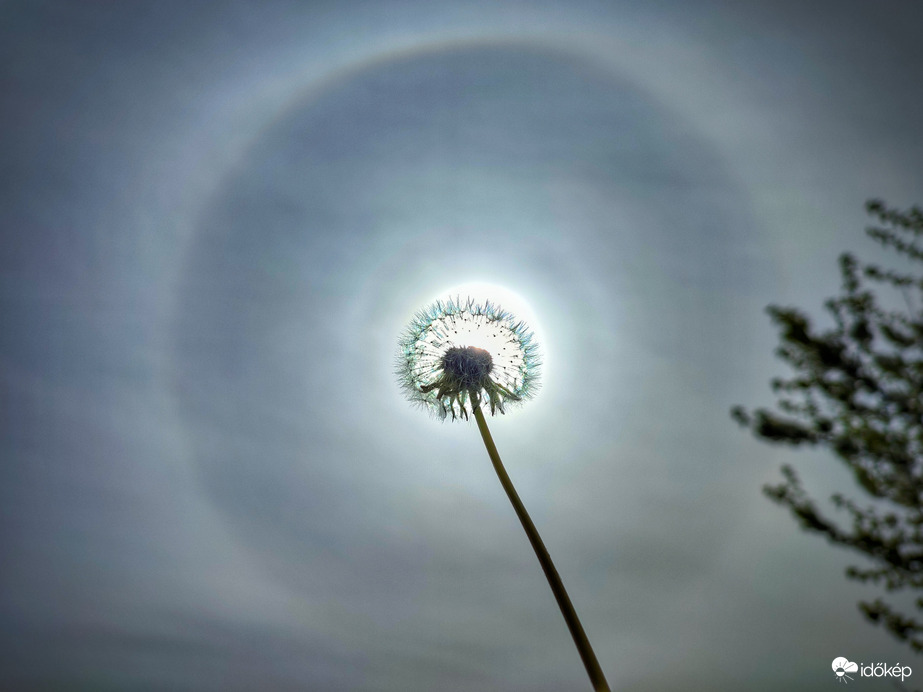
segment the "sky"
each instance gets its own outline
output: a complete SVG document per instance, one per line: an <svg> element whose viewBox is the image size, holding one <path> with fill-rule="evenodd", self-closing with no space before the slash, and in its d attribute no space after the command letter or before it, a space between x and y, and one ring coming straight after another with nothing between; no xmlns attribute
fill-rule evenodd
<svg viewBox="0 0 923 692"><path fill-rule="evenodd" d="M542 350L542 387L533 401L488 421L507 469L551 553L613 690L813 690L833 682L832 659L912 665L923 678L921 659L864 620L855 603L877 593L843 576L860 559L806 534L760 491L792 463L813 495L861 494L831 455L766 446L731 421L730 407L771 405L770 378L785 374L765 306L797 305L816 315L839 287L836 257L845 250L886 259L864 236L864 200L877 196L902 209L923 201L922 9L906 0L816 2L398 0L254 2L0 3L0 390L0 687L24 690L587 690L590 686L559 611L472 422L442 422L405 402L394 373L399 337L418 309L469 289L527 318ZM862 689L894 689L888 682L860 679Z"/></svg>

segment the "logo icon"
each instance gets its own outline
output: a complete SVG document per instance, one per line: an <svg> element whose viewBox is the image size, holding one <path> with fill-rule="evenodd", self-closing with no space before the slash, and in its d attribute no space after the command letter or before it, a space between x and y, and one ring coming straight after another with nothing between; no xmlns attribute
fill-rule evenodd
<svg viewBox="0 0 923 692"><path fill-rule="evenodd" d="M843 657L838 657L833 660L832 665L832 669L837 677L837 681L845 684L854 679L847 673L854 673L858 672L859 668L855 662L851 662L847 659Z"/></svg>

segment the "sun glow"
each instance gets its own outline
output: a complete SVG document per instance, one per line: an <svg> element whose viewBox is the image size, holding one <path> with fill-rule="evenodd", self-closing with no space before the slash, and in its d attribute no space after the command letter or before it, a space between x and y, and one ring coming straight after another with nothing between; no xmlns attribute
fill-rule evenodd
<svg viewBox="0 0 923 692"><path fill-rule="evenodd" d="M448 297L460 297L464 299L468 297L479 303L488 302L514 315L517 319L527 324L541 348L541 360L546 370L548 365L547 340L536 314L527 301L518 294L500 285L479 281L473 281L453 286L434 295L432 299L444 299ZM494 344L490 343L477 343L473 341L467 345L483 348L489 351ZM471 337L475 339L481 337Z"/></svg>

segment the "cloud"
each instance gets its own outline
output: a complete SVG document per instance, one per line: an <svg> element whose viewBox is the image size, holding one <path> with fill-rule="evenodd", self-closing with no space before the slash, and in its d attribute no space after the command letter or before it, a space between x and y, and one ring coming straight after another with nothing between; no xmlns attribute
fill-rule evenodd
<svg viewBox="0 0 923 692"><path fill-rule="evenodd" d="M843 657L838 657L833 660L832 664L832 668L835 672L841 669L848 673L853 673L858 671L858 666L855 662L851 662Z"/></svg>

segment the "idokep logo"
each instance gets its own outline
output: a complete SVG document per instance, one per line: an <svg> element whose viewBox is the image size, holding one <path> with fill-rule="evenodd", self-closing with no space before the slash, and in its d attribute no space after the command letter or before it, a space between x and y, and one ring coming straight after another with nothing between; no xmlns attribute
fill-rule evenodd
<svg viewBox="0 0 923 692"><path fill-rule="evenodd" d="M837 678L837 682L846 683L855 680L849 673L859 673L859 677L872 677L876 678L889 677L898 678L902 681L911 676L913 670L908 666L902 666L898 663L892 666L885 663L857 664L843 657L833 659L832 668Z"/></svg>

